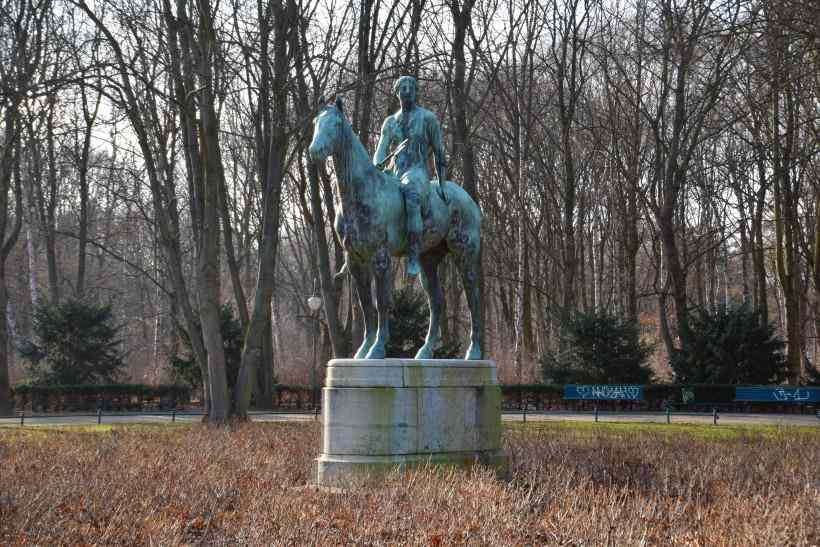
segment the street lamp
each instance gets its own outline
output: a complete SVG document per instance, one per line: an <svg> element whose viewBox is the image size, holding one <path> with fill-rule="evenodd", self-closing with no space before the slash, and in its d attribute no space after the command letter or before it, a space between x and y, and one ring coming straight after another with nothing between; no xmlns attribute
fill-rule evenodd
<svg viewBox="0 0 820 547"><path fill-rule="evenodd" d="M312 313L318 312L322 305L322 301L320 297L313 295L307 299L307 304Z"/></svg>
<svg viewBox="0 0 820 547"><path fill-rule="evenodd" d="M311 316L314 321L313 338L312 388L312 395L311 395L314 411L317 407L317 401L316 396L318 388L317 381L317 340L319 332L319 312L322 306L322 299L316 295L316 280L314 280L314 294L307 299L307 306L311 312Z"/></svg>

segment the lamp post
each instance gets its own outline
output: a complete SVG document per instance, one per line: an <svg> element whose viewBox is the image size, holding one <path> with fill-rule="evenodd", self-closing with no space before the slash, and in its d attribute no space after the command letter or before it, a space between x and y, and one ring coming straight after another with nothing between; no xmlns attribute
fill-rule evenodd
<svg viewBox="0 0 820 547"><path fill-rule="evenodd" d="M312 346L313 344L313 353L312 372L311 376L312 380L312 390L311 397L314 411L317 407L316 393L318 388L317 383L317 342L319 331L319 314L322 304L322 299L316 295L316 280L314 280L314 294L307 299L307 304L314 322Z"/></svg>

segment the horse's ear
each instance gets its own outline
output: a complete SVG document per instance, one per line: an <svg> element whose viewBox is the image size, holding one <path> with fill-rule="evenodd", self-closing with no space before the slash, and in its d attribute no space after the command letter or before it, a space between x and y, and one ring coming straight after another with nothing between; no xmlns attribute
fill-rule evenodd
<svg viewBox="0 0 820 547"><path fill-rule="evenodd" d="M340 96L337 96L335 102L336 107L343 115L344 113L344 107L342 99Z"/></svg>

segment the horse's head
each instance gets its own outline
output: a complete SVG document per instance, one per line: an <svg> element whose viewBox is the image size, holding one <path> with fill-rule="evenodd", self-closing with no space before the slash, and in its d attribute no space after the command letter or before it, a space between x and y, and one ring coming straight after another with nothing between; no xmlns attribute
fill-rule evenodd
<svg viewBox="0 0 820 547"><path fill-rule="evenodd" d="M345 121L343 110L343 105L341 99L337 98L336 103L329 103L322 108L314 119L314 130L312 140L308 150L311 157L314 161L319 162L326 160L336 149L338 139L342 134Z"/></svg>

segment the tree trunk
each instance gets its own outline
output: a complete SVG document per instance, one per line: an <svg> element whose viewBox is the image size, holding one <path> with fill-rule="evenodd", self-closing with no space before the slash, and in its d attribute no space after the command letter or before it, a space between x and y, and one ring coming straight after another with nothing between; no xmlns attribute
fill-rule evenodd
<svg viewBox="0 0 820 547"><path fill-rule="evenodd" d="M2 321L0 325L0 416L11 416L13 413L13 402L11 396L9 376L9 351L8 329L6 321ZM8 302L8 297L5 282L5 269L4 264L0 264L0 309L5 310Z"/></svg>
<svg viewBox="0 0 820 547"><path fill-rule="evenodd" d="M261 410L268 410L272 408L273 404L274 365L275 361L274 351L275 347L273 333L273 298L266 308L266 315L264 319L264 333L262 337L263 344L262 351L262 356L256 376L256 382L253 387L253 397L256 409Z"/></svg>
<svg viewBox="0 0 820 547"><path fill-rule="evenodd" d="M798 240L799 226L798 197L792 177L794 142L797 131L796 105L793 96L793 76L787 57L787 39L778 22L772 21L769 30L770 64L772 73L771 108L772 119L771 128L772 175L774 194L774 214L776 245L776 266L784 297L786 317L787 349L787 363L790 384L798 385L802 376L802 334L800 297L801 293Z"/></svg>
<svg viewBox="0 0 820 547"><path fill-rule="evenodd" d="M517 245L516 252L518 265L515 292L515 342L514 353L516 381L524 384L523 377L524 364L529 361L531 346L531 336L529 294L528 288L529 282L528 246L526 210L526 190L528 182L528 163L526 158L529 147L528 119L525 118L525 113L529 114L530 101L519 96L517 110L516 137L515 141L517 185L516 196L518 205L517 224ZM526 84L527 68L529 64L530 56L526 53L522 64L522 89Z"/></svg>
<svg viewBox="0 0 820 547"><path fill-rule="evenodd" d="M54 127L54 105L50 103L50 109L47 115L46 127L47 133L47 166L49 193L47 203L40 188L41 225L44 229L50 301L55 304L60 301L60 286L59 282L56 252L56 208L58 200L58 168L56 159Z"/></svg>
<svg viewBox="0 0 820 547"><path fill-rule="evenodd" d="M688 313L688 303L686 291L686 272L680 261L677 241L672 218L672 211L665 208L657 218L663 249L663 255L667 271L671 282L672 294L675 307L675 317L677 325L678 336L681 344L681 350L690 348L691 334Z"/></svg>
<svg viewBox="0 0 820 547"><path fill-rule="evenodd" d="M337 296L332 278L326 233L319 192L319 178L317 165L308 158L307 171L310 190L310 204L314 235L318 257L319 283L332 353L334 358L344 357L345 347L341 325L338 319Z"/></svg>
<svg viewBox="0 0 820 547"><path fill-rule="evenodd" d="M751 307L752 303L752 298L750 278L750 271L749 258L753 251L751 247L750 242L745 198L739 184L735 188L735 194L738 201L739 225L741 248L741 260L742 292L743 304Z"/></svg>
<svg viewBox="0 0 820 547"><path fill-rule="evenodd" d="M39 283L38 279L39 265L39 246L38 242L35 238L35 232L38 221L34 185L39 183L33 171L26 177L28 181L25 191L25 205L26 219L25 228L26 248L28 259L28 273L29 297L32 310L36 308L39 302ZM32 154L31 162L38 171L36 152Z"/></svg>
<svg viewBox="0 0 820 547"><path fill-rule="evenodd" d="M199 80L202 87L200 94L200 120L202 131L200 146L202 164L205 171L201 235L198 260L198 272L199 314L207 355L209 382L210 407L209 421L216 423L224 422L229 416L231 411L228 390L224 347L220 324L220 307L219 198L220 188L224 183L224 174L218 138L219 124L214 107L213 65L215 57L216 40L211 18L210 0L199 0Z"/></svg>
<svg viewBox="0 0 820 547"><path fill-rule="evenodd" d="M129 65L117 39L85 2L80 1L77 5L103 34L105 40L113 50L119 78L118 89L123 100L122 107L133 130L145 163L145 170L151 193L158 239L165 255L175 298L183 315L195 358L200 367L204 387L209 383L207 356L200 326L192 307L188 288L182 266L177 205L173 174L174 166L168 162L164 150L160 150L153 144L148 125L158 118L157 112L147 113L142 107L129 74ZM175 30L176 26L172 21L170 4L167 0L164 5L169 31L169 41L173 59ZM208 389L204 388L203 393L206 414L210 404ZM192 196L191 216L196 219L198 212L194 202L196 196ZM189 153L190 158L197 158L199 154ZM187 21L183 11L180 21Z"/></svg>
<svg viewBox="0 0 820 547"><path fill-rule="evenodd" d="M373 70L373 58L371 50L371 38L372 33L371 24L375 24L380 3L376 2L376 14L373 13L374 5L374 0L360 0L359 4L360 8L358 27L358 47L357 76L358 80L356 90L353 121L353 127L365 149L369 150L370 138L370 127L375 84Z"/></svg>
<svg viewBox="0 0 820 547"><path fill-rule="evenodd" d="M273 12L273 49L274 55L272 84L273 114L280 122L273 124L269 148L266 153L268 160L265 171L263 190L263 226L260 246L258 275L249 326L246 334L235 395L237 416L246 417L250 404L251 390L257 378L257 371L263 366L264 348L263 336L271 336L271 329L266 327L275 281L276 260L279 240L280 206L287 140L285 121L287 117L287 94L286 81L288 74L288 61L286 48L289 26L295 22L296 10L292 0L287 0L287 10L280 0L275 0L270 6Z"/></svg>
<svg viewBox="0 0 820 547"><path fill-rule="evenodd" d="M8 304L5 264L18 238L22 224L22 197L19 167L19 148L17 136L17 102L13 101L6 109L3 120L4 128L0 150L0 242L2 246L0 250L0 309L4 315L0 321L0 416L11 415L13 409L10 390L9 373L9 347L7 314ZM9 227L9 214L8 199L12 184L12 174L14 179L15 204L14 223Z"/></svg>
<svg viewBox="0 0 820 547"><path fill-rule="evenodd" d="M475 0L463 0L463 5L459 9L459 0L449 0L449 6L453 18L454 32L454 38L452 46L453 63L452 94L453 115L455 123L453 138L452 158L460 158L461 176L461 184L470 196L478 203L477 182L474 154L467 117L467 109L469 97L466 80L466 70L465 45L467 32L471 25L472 11Z"/></svg>
<svg viewBox="0 0 820 547"><path fill-rule="evenodd" d="M226 252L226 258L228 265L238 314L243 330L247 328L249 321L249 314L245 295L241 280L239 267L234 248L233 237L233 230L231 225L226 184L224 176L222 176L219 192L220 212L224 237L224 245Z"/></svg>
<svg viewBox="0 0 820 547"><path fill-rule="evenodd" d="M79 201L80 209L79 214L78 237L77 277L75 288L75 294L80 300L84 296L86 280L86 254L88 242L88 223L89 189L88 178L89 162L92 133L101 101L102 95L98 94L92 111L89 107L86 86L81 84L80 88L83 117L85 125L78 162Z"/></svg>
<svg viewBox="0 0 820 547"><path fill-rule="evenodd" d="M345 357L347 346L344 341L344 334L338 314L339 292L340 287L334 282L330 264L329 243L327 238L325 218L322 209L322 197L320 193L320 178L319 166L305 153L304 163L309 192L309 201L311 225L316 246L318 277L331 351L334 358ZM303 66L304 64L301 52L308 49L300 49L307 45L307 37L302 34L293 33L292 49L300 48L295 62L299 101L300 118L305 120L302 130L302 147L305 151L312 137L312 125L310 121L311 104L315 103L316 99L311 100ZM325 197L329 213L334 207L332 193L327 193ZM299 44L293 44L297 39Z"/></svg>

